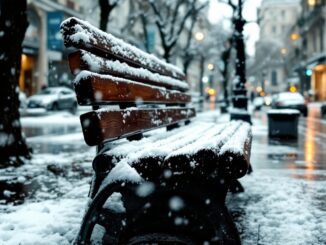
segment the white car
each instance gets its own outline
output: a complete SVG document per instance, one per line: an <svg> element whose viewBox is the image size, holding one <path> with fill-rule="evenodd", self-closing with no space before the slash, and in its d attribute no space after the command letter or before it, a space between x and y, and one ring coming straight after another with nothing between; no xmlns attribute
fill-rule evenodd
<svg viewBox="0 0 326 245"><path fill-rule="evenodd" d="M254 109L256 110L260 110L261 108L264 104L264 98L262 97L256 97L253 101Z"/></svg>
<svg viewBox="0 0 326 245"><path fill-rule="evenodd" d="M77 107L77 105L76 96L74 91L68 88L64 87L50 87L43 90L37 94L32 96L28 98L27 104L27 108L43 108L47 110L54 110L52 111L61 110L68 110L75 114Z"/></svg>

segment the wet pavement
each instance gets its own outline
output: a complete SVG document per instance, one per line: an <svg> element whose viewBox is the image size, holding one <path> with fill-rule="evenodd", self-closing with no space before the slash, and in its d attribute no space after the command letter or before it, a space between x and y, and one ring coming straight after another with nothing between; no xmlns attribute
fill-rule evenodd
<svg viewBox="0 0 326 245"><path fill-rule="evenodd" d="M326 198L326 120L320 119L318 108L310 108L308 118L299 117L299 134L297 140L268 140L267 115L265 110L254 113L253 122L253 138L251 162L254 172L240 179L245 189L244 193L232 195L228 194L227 205L240 233L243 244L303 244L326 244L326 208L325 204Z"/></svg>
<svg viewBox="0 0 326 245"><path fill-rule="evenodd" d="M318 108L312 108L308 118L301 117L299 123L299 136L297 140L268 140L268 134L266 108L253 114L253 139L251 160L254 171L251 175L244 177L240 180L245 189L244 193L228 195L227 204L240 232L243 244L326 244L326 209L325 205L326 195L326 120L320 119ZM91 163L96 150L87 146L84 142L80 129L78 116L57 114L53 118L43 117L26 119L23 124L28 144L34 148L34 156L30 163L18 168L0 169L0 213L6 213L12 204L17 205L39 202L47 200L61 200L70 191L83 186L86 193L92 171ZM223 117L218 113L199 114L199 120L218 120ZM86 197L85 193L80 198Z"/></svg>
<svg viewBox="0 0 326 245"><path fill-rule="evenodd" d="M252 164L257 168L262 169L266 168L279 169L303 169L307 171L326 169L326 120L320 119L317 108L311 108L307 118L301 117L300 116L298 130L298 139L283 140L269 139L267 135L267 117L265 111L255 112L254 117L252 155Z"/></svg>

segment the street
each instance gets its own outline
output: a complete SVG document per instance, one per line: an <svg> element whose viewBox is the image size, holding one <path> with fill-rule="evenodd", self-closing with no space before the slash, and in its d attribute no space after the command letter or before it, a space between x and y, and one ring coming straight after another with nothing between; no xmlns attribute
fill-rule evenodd
<svg viewBox="0 0 326 245"><path fill-rule="evenodd" d="M317 107L311 107L308 119L301 117L299 125L299 139L295 141L269 141L267 135L267 128L266 107L261 111L254 112L253 123L253 140L251 160L254 172L240 179L245 189L244 193L228 195L227 204L240 232L243 244L324 244L326 235L326 211L324 203L326 196L326 155L325 151L326 121L319 118ZM1 170L1 185L2 191L0 209L3 218L0 222L0 244L18 244L24 236L14 238L14 231L8 230L9 226L26 235L31 228L34 233L34 241L52 236L59 226L62 231L53 244L70 244L78 227L87 199L87 193L92 170L91 162L96 150L86 146L79 128L79 117L65 113L58 113L53 115L47 115L35 118L27 117L22 119L23 126L28 137L28 144L34 148L34 156L30 164L14 169ZM221 114L217 111L209 111L199 114L197 120L204 120L221 122L229 120L229 114ZM23 213L27 215L40 215L50 223L55 220L58 224L44 227L42 223L25 220L20 222L16 219ZM72 216L74 221L68 221ZM16 222L23 223L17 226ZM57 127L52 127L53 122ZM44 213L44 207L48 210Z"/></svg>

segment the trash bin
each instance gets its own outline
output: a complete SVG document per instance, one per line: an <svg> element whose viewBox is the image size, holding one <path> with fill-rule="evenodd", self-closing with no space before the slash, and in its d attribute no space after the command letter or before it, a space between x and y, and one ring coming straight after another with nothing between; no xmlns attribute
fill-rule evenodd
<svg viewBox="0 0 326 245"><path fill-rule="evenodd" d="M269 137L274 138L292 138L294 139L298 137L298 119L300 115L300 111L292 109L273 109L268 111L268 129Z"/></svg>

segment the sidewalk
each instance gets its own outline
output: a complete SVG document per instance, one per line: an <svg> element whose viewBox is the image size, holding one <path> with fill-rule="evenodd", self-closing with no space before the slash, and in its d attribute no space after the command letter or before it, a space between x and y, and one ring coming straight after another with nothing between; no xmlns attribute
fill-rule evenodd
<svg viewBox="0 0 326 245"><path fill-rule="evenodd" d="M245 188L245 192L237 195L229 195L227 203L241 233L243 244L278 244L287 245L291 244L295 245L302 244L326 244L326 211L325 204L326 182L326 162L316 162L315 159L324 159L324 158L316 156L318 152L308 140L316 140L308 135L304 131L300 130L299 143L289 142L269 142L267 136L267 122L265 117L261 117L260 112L257 117L253 117L253 139L251 160L254 172L250 175L243 177L240 181ZM321 151L325 152L325 147L320 143ZM306 143L308 148L303 149Z"/></svg>
<svg viewBox="0 0 326 245"><path fill-rule="evenodd" d="M326 148L322 136L316 134L309 129L300 129L299 144L290 143L286 145L275 142L268 142L267 135L266 119L259 113L253 117L253 134L252 157L253 173L240 179L245 189L244 193L232 195L228 195L227 204L241 234L242 244L247 245L256 244L289 245L308 244L321 245L326 243L326 210L325 205L326 183L326 162L322 162L325 156ZM87 194L92 170L91 163L95 153L93 147L85 150L80 143L74 151L59 152L54 154L44 153L36 153L30 163L11 171L12 175L16 182L22 183L23 190L29 192L21 205L6 204L0 201L0 244L13 245L20 244L29 245L44 244L50 245L65 244L71 244L79 227L87 201ZM68 136L47 136L30 138L30 143L45 145L45 139L61 146L67 145L67 142L81 142L81 134L73 133ZM230 115L212 111L199 114L197 120L203 120L217 122L224 122L229 120ZM4 194L9 196L15 194L7 190ZM0 176L4 177L3 170L0 170ZM300 122L300 128L306 126Z"/></svg>

